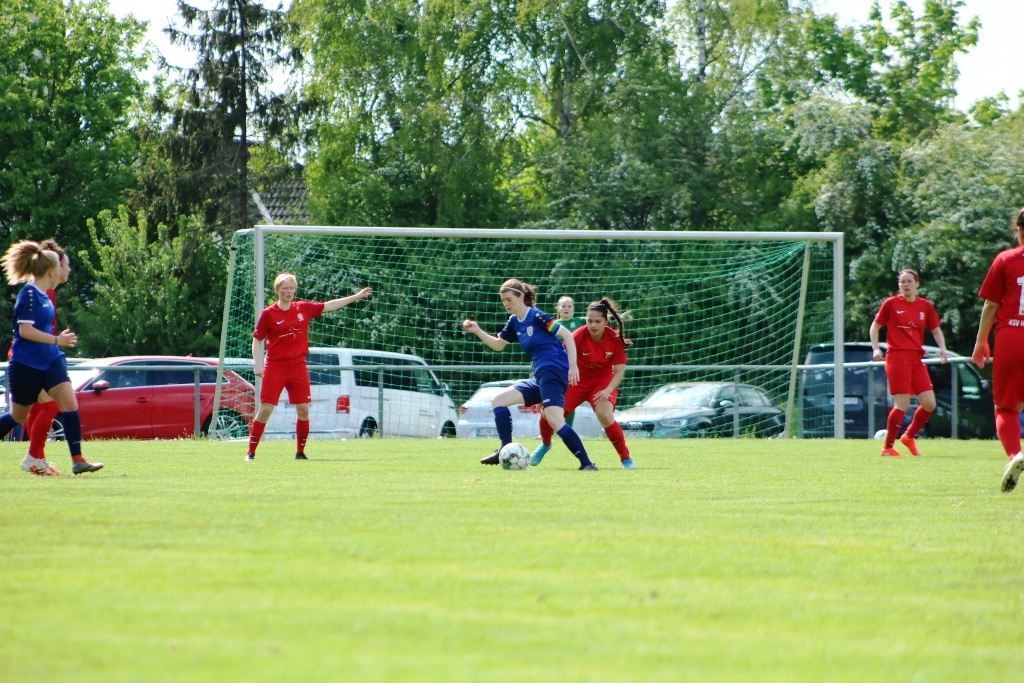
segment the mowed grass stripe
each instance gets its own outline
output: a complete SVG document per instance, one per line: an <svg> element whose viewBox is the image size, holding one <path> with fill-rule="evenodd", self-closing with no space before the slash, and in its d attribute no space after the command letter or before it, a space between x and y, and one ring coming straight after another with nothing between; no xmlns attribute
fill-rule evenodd
<svg viewBox="0 0 1024 683"><path fill-rule="evenodd" d="M87 455L108 465L96 475L43 479L20 472L21 445L0 444L0 519L0 681L202 681L357 680L361 681L1004 680L1017 680L1024 657L1012 644L1022 633L1024 551L1015 532L1024 510L1020 495L997 492L1005 457L995 442L922 441L925 458L881 459L877 442L740 440L633 442L639 470L623 471L607 441L588 442L601 471L583 474L559 443L540 467L517 473L477 464L490 442L377 440L311 443L308 462L295 462L290 441L268 441L252 464L243 462L244 444L189 442L88 442ZM60 444L51 444L51 461L58 467L68 459Z"/></svg>

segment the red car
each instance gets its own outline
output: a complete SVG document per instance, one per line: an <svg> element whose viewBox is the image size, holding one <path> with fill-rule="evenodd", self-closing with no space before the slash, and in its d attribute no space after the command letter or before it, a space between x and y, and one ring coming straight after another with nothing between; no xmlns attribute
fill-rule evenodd
<svg viewBox="0 0 1024 683"><path fill-rule="evenodd" d="M193 437L195 421L195 367L200 365L200 423L202 435L210 432L216 381L216 362L205 359L175 356L131 356L86 361L80 365L105 366L97 369L83 369L79 366L69 366L69 374L79 402L84 439L109 438L147 439ZM236 437L246 436L255 411L255 387L233 371L225 370L216 431L225 436ZM140 366L173 366L173 369L149 370L128 370ZM62 436L58 418L53 427L59 432L50 436Z"/></svg>

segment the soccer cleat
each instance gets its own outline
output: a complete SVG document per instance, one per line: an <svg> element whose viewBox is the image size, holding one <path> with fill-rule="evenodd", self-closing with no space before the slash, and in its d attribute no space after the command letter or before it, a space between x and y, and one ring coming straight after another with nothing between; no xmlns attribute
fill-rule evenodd
<svg viewBox="0 0 1024 683"><path fill-rule="evenodd" d="M536 466L540 464L546 454L551 448L550 444L541 443L534 451L530 458L529 464L532 466Z"/></svg>
<svg viewBox="0 0 1024 683"><path fill-rule="evenodd" d="M621 461L622 467L625 469L633 469L637 467L631 458L626 459Z"/></svg>
<svg viewBox="0 0 1024 683"><path fill-rule="evenodd" d="M500 449L495 451L492 455L485 457L480 460L480 463L484 465L499 465L499 455Z"/></svg>
<svg viewBox="0 0 1024 683"><path fill-rule="evenodd" d="M61 476L62 473L54 468L44 459L37 459L28 454L21 464L21 468L25 471L40 476Z"/></svg>
<svg viewBox="0 0 1024 683"><path fill-rule="evenodd" d="M303 453L296 453L295 458L297 460L308 460L307 456Z"/></svg>
<svg viewBox="0 0 1024 683"><path fill-rule="evenodd" d="M98 471L105 466L101 463L91 463L87 461L73 461L72 471L74 475Z"/></svg>
<svg viewBox="0 0 1024 683"><path fill-rule="evenodd" d="M250 453L246 455L245 460L248 461L254 461L255 459L255 454Z"/></svg>
<svg viewBox="0 0 1024 683"><path fill-rule="evenodd" d="M592 462L585 465L582 465L579 469L579 471L598 471L598 467Z"/></svg>
<svg viewBox="0 0 1024 683"><path fill-rule="evenodd" d="M921 453L917 447L916 442L914 438L905 434L898 440L908 449L912 456L921 456Z"/></svg>
<svg viewBox="0 0 1024 683"><path fill-rule="evenodd" d="M892 447L886 447L882 449L881 454L882 457L900 457L900 453Z"/></svg>
<svg viewBox="0 0 1024 683"><path fill-rule="evenodd" d="M1019 453L1011 459L1007 465L1000 483L1000 488L1002 492L1007 493L1013 490L1016 486L1019 478L1024 468L1024 454Z"/></svg>

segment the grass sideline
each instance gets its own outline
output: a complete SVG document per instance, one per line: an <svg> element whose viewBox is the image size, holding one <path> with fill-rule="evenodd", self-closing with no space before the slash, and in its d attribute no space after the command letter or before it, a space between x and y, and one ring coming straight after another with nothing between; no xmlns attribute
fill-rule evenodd
<svg viewBox="0 0 1024 683"><path fill-rule="evenodd" d="M755 440L633 441L638 470L623 471L607 442L591 442L600 473L580 473L559 444L540 467L513 473L477 464L490 442L423 440L311 442L309 462L295 462L292 442L267 441L253 464L243 462L244 444L196 442L88 442L86 455L107 465L97 474L40 479L21 472L22 444L0 443L0 681L223 681L979 681L1020 680L1023 661L1021 493L1000 494L997 483L1006 460L997 442L921 441L924 458L882 459L876 441L759 441ZM70 470L63 444L50 444L52 464Z"/></svg>

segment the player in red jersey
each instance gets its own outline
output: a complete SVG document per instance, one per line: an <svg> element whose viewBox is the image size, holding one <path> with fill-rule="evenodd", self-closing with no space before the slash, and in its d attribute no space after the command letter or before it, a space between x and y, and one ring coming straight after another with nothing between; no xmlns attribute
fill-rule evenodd
<svg viewBox="0 0 1024 683"><path fill-rule="evenodd" d="M54 420L60 412L58 405L45 390L40 392L37 402L33 405L22 428L23 435L29 442L27 459L45 460L45 445L51 431ZM59 258L59 264L57 285L66 283L71 271L69 257L63 248L53 239L47 239L40 243L41 248L56 253ZM47 289L46 294L51 302L55 314L51 334L58 335L57 305L55 289Z"/></svg>
<svg viewBox="0 0 1024 683"><path fill-rule="evenodd" d="M911 270L904 270L897 276L900 293L884 301L869 330L874 360L880 362L883 358L879 344L879 332L883 326L887 329L887 352L885 356L885 370L894 403L888 417L885 443L881 456L899 456L894 443L913 394L917 395L919 404L910 425L899 441L915 456L921 455L914 439L927 422L936 406L935 393L927 370L922 361L925 328L930 330L940 349L940 357L944 364L948 359L945 341L938 316L932 304L917 293L920 283L918 274Z"/></svg>
<svg viewBox="0 0 1024 683"><path fill-rule="evenodd" d="M1024 456L1021 452L1021 428L1019 417L1024 401L1024 288L1024 209L1020 209L1016 219L1016 237L1021 246L1003 251L996 256L978 293L984 300L975 347L971 358L981 369L992 355L988 340L989 334L994 322L996 354L992 360L992 384L997 434L1010 460L1001 479L1001 490L1006 493L1014 489L1024 467Z"/></svg>
<svg viewBox="0 0 1024 683"><path fill-rule="evenodd" d="M296 459L305 461L304 446L309 433L309 410L311 399L311 389L306 357L308 351L308 328L311 320L327 312L338 310L354 302L371 296L373 290L365 288L353 295L324 302L296 301L297 277L289 273L282 273L275 279L274 288L279 300L261 311L253 336L252 349L255 376L263 378L260 394L260 406L251 426L247 460L254 460L258 444L283 390L288 389L289 402L296 406ZM263 341L267 341L266 360L264 364Z"/></svg>
<svg viewBox="0 0 1024 683"><path fill-rule="evenodd" d="M580 378L579 382L568 389L565 396L565 411L568 415L584 402L589 402L606 434L618 453L623 467L629 469L636 467L626 444L624 433L613 416L617 395L617 390L625 374L626 366L626 347L633 343L624 337L624 322L614 303L606 298L588 305L585 326L573 331L573 337L576 345ZM542 416L540 423L542 443L531 456L530 464L537 466L551 447L553 430ZM618 330L609 327L609 315L615 319Z"/></svg>

